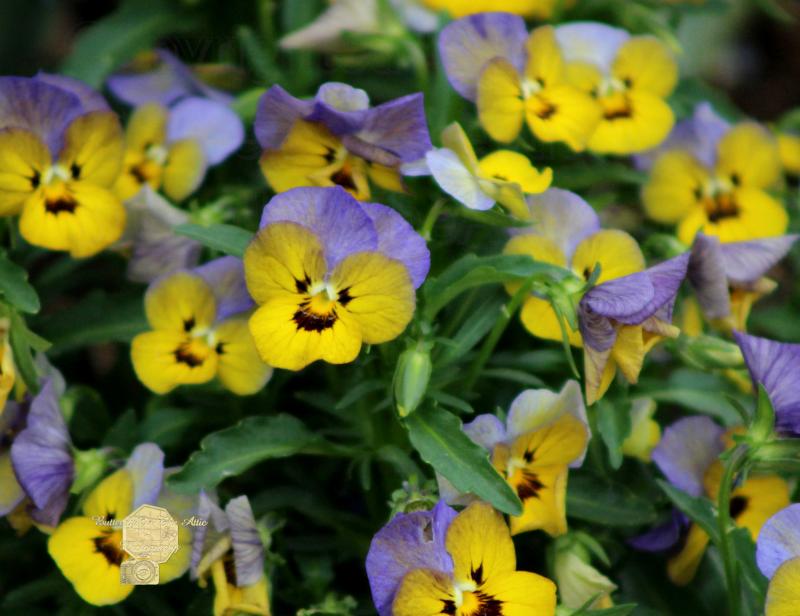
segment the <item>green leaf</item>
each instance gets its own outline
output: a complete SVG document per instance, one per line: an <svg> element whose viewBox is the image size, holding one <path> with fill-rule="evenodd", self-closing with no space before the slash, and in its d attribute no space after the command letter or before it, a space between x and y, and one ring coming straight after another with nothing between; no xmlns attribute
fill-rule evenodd
<svg viewBox="0 0 800 616"><path fill-rule="evenodd" d="M405 425L408 430L411 443L425 461L446 478L462 493L471 493L490 503L496 508L511 515L519 515L522 511L522 504L512 489L491 464L486 450L471 441L462 430L462 422L454 415L442 409L424 405L405 419Z"/></svg>
<svg viewBox="0 0 800 616"><path fill-rule="evenodd" d="M312 447L324 443L321 438L306 428L301 421L290 415L281 414L270 417L250 417L229 428L209 434L200 442L200 449L192 454L181 470L169 479L170 486L180 492L191 493L203 489L213 488L226 477L238 475L258 463L267 459L282 458L309 451Z"/></svg>
<svg viewBox="0 0 800 616"><path fill-rule="evenodd" d="M469 254L456 261L437 277L428 281L423 288L423 296L425 300L423 315L425 319L432 320L438 312L463 292L475 287L490 284L497 284L524 279L538 274L560 278L564 276L565 270L549 264L538 262L525 255L497 255L485 257L479 257L473 254Z"/></svg>
<svg viewBox="0 0 800 616"><path fill-rule="evenodd" d="M499 316L505 301L502 297L490 295L473 309L469 317L443 349L440 356L434 362L437 369L456 361L463 360L464 356L491 330Z"/></svg>
<svg viewBox="0 0 800 616"><path fill-rule="evenodd" d="M759 383L758 385L756 415L751 430L751 437L757 442L762 442L769 438L772 434L775 423L775 413L773 405L763 384Z"/></svg>
<svg viewBox="0 0 800 616"><path fill-rule="evenodd" d="M693 497L667 482L659 479L657 483L675 505L706 532L714 543L718 545L720 538L715 511L711 503L708 499L700 497Z"/></svg>
<svg viewBox="0 0 800 616"><path fill-rule="evenodd" d="M687 409L720 419L727 426L734 425L739 422L739 414L726 397L717 391L708 391L689 389L680 389L670 388L670 389L642 392L659 403L672 403Z"/></svg>
<svg viewBox="0 0 800 616"><path fill-rule="evenodd" d="M597 427L608 451L610 465L615 469L619 469L623 460L622 445L631 432L631 423L630 404L620 402L612 403L604 399L597 404Z"/></svg>
<svg viewBox="0 0 800 616"><path fill-rule="evenodd" d="M9 340L16 368L27 388L35 394L39 392L39 383L38 374L35 366L31 347L27 336L28 328L23 318L14 309L9 309L10 331Z"/></svg>
<svg viewBox="0 0 800 616"><path fill-rule="evenodd" d="M621 604L610 608L595 610L589 610L576 612L571 616L627 616L633 612L637 608L637 604L633 603L629 603L625 604Z"/></svg>
<svg viewBox="0 0 800 616"><path fill-rule="evenodd" d="M746 587L754 594L756 605L763 605L767 593L768 581L759 568L755 559L756 547L747 528L732 528L730 532L734 556L742 574L741 578L745 583Z"/></svg>
<svg viewBox="0 0 800 616"><path fill-rule="evenodd" d="M194 28L197 22L177 7L177 3L160 0L141 1L127 0L113 13L82 30L77 41L62 67L62 73L81 80L94 88L100 88L108 75L141 51L153 48L159 39L169 34L174 34Z"/></svg>
<svg viewBox="0 0 800 616"><path fill-rule="evenodd" d="M28 276L26 271L2 255L0 255L0 293L9 303L25 313L37 313L40 308L40 302L36 290L27 282Z"/></svg>
<svg viewBox="0 0 800 616"><path fill-rule="evenodd" d="M654 523L658 517L656 510L650 501L620 484L610 483L606 480L590 473L577 473L572 471L568 480L567 495L567 515L571 517L607 526L618 527L648 525Z"/></svg>
<svg viewBox="0 0 800 616"><path fill-rule="evenodd" d="M217 250L226 254L242 258L247 247L253 238L253 233L236 226L224 224L217 224L206 227L189 223L177 226L174 230L176 234L191 238L210 248Z"/></svg>

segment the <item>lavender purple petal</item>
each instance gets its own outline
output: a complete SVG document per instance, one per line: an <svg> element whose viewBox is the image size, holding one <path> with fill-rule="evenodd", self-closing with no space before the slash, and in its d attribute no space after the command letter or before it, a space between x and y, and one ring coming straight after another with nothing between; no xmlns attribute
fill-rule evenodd
<svg viewBox="0 0 800 616"><path fill-rule="evenodd" d="M217 309L216 321L221 321L231 316L245 312L254 307L254 303L247 289L245 281L243 263L241 259L231 256L224 256L204 264L194 269L194 272L202 277L210 287L215 296Z"/></svg>
<svg viewBox="0 0 800 616"><path fill-rule="evenodd" d="M369 98L366 92L343 83L331 82L321 85L316 95L311 113L305 119L309 121L318 122L323 124L336 135L342 135L356 133L363 126L368 114L369 104Z"/></svg>
<svg viewBox="0 0 800 616"><path fill-rule="evenodd" d="M260 98L254 124L254 129L258 142L264 150L278 150L296 122L310 115L313 109L313 103L309 101L303 101L294 97L278 85L274 85Z"/></svg>
<svg viewBox="0 0 800 616"><path fill-rule="evenodd" d="M378 147L390 153L406 164L423 158L432 147L424 107L424 99L421 92L401 97L378 106L367 111L362 126L355 134L360 140Z"/></svg>
<svg viewBox="0 0 800 616"><path fill-rule="evenodd" d="M768 578L772 578L779 567L788 560L800 558L800 504L792 504L778 512L769 519L760 530L757 541L756 559L759 569Z"/></svg>
<svg viewBox="0 0 800 616"><path fill-rule="evenodd" d="M134 488L133 509L145 504L155 505L162 487L164 472L164 452L154 443L143 443L136 446L126 462L125 469L130 473Z"/></svg>
<svg viewBox="0 0 800 616"><path fill-rule="evenodd" d="M230 107L219 102L197 97L188 97L178 102L170 110L167 128L168 141L172 142L182 139L194 139L201 144L208 164L213 166L220 163L240 147L244 140L244 127L242 121Z"/></svg>
<svg viewBox="0 0 800 616"><path fill-rule="evenodd" d="M264 558L264 550L249 501L246 496L240 496L229 501L225 509L230 525L231 538L234 554L237 586L241 587L255 584L263 576Z"/></svg>
<svg viewBox="0 0 800 616"><path fill-rule="evenodd" d="M685 515L673 508L669 520L662 524L651 529L645 533L628 540L627 543L637 550L649 552L657 552L664 551L670 548L679 541L682 531L688 524L688 520Z"/></svg>
<svg viewBox="0 0 800 616"><path fill-rule="evenodd" d="M39 72L34 79L38 81L52 85L72 94L78 98L84 113L96 111L109 111L110 107L104 97L98 92L77 79L61 75Z"/></svg>

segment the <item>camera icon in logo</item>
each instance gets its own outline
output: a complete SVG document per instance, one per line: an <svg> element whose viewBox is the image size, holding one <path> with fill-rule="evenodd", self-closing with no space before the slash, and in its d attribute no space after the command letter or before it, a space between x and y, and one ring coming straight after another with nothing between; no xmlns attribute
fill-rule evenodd
<svg viewBox="0 0 800 616"><path fill-rule="evenodd" d="M154 585L159 583L159 569L158 564L148 560L134 560L124 561L120 566L120 581L122 584L143 585Z"/></svg>

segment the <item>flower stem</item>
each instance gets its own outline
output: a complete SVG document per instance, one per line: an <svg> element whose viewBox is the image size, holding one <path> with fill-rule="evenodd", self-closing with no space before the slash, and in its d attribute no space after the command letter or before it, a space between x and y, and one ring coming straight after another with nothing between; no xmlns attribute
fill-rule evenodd
<svg viewBox="0 0 800 616"><path fill-rule="evenodd" d="M733 522L730 513L730 502L734 479L746 460L748 452L747 447L739 445L725 463L718 495L718 521L720 537L719 549L723 561L728 595L729 607L731 616L739 616L741 602L738 575L738 568L733 551L729 530Z"/></svg>
<svg viewBox="0 0 800 616"><path fill-rule="evenodd" d="M420 235L428 242L431 240L432 230L442 211L447 202L443 199L438 199L433 205L429 211L419 231Z"/></svg>

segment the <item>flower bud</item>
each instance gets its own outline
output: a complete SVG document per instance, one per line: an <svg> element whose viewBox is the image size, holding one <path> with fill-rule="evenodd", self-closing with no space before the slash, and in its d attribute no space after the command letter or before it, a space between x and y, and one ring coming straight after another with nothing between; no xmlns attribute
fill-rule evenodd
<svg viewBox="0 0 800 616"><path fill-rule="evenodd" d="M432 363L428 351L417 348L413 348L405 351L401 354L396 367L394 378L394 394L398 412L401 417L405 417L416 409L424 398L432 372Z"/></svg>
<svg viewBox="0 0 800 616"><path fill-rule="evenodd" d="M700 335L692 338L686 338L680 350L681 356L688 363L700 369L721 369L738 368L743 365L743 357L740 349L736 344L708 335Z"/></svg>
<svg viewBox="0 0 800 616"><path fill-rule="evenodd" d="M75 494L79 494L97 482L101 477L107 465L107 456L108 450L104 448L84 450L73 450L73 456L75 471L75 478L71 487L70 491Z"/></svg>
<svg viewBox="0 0 800 616"><path fill-rule="evenodd" d="M612 581L602 574L590 564L590 554L588 549L580 542L567 535L559 539L555 547L554 576L563 605L576 609L581 607L593 597L599 596L590 607L599 609L608 608L613 605L610 595L617 587Z"/></svg>

